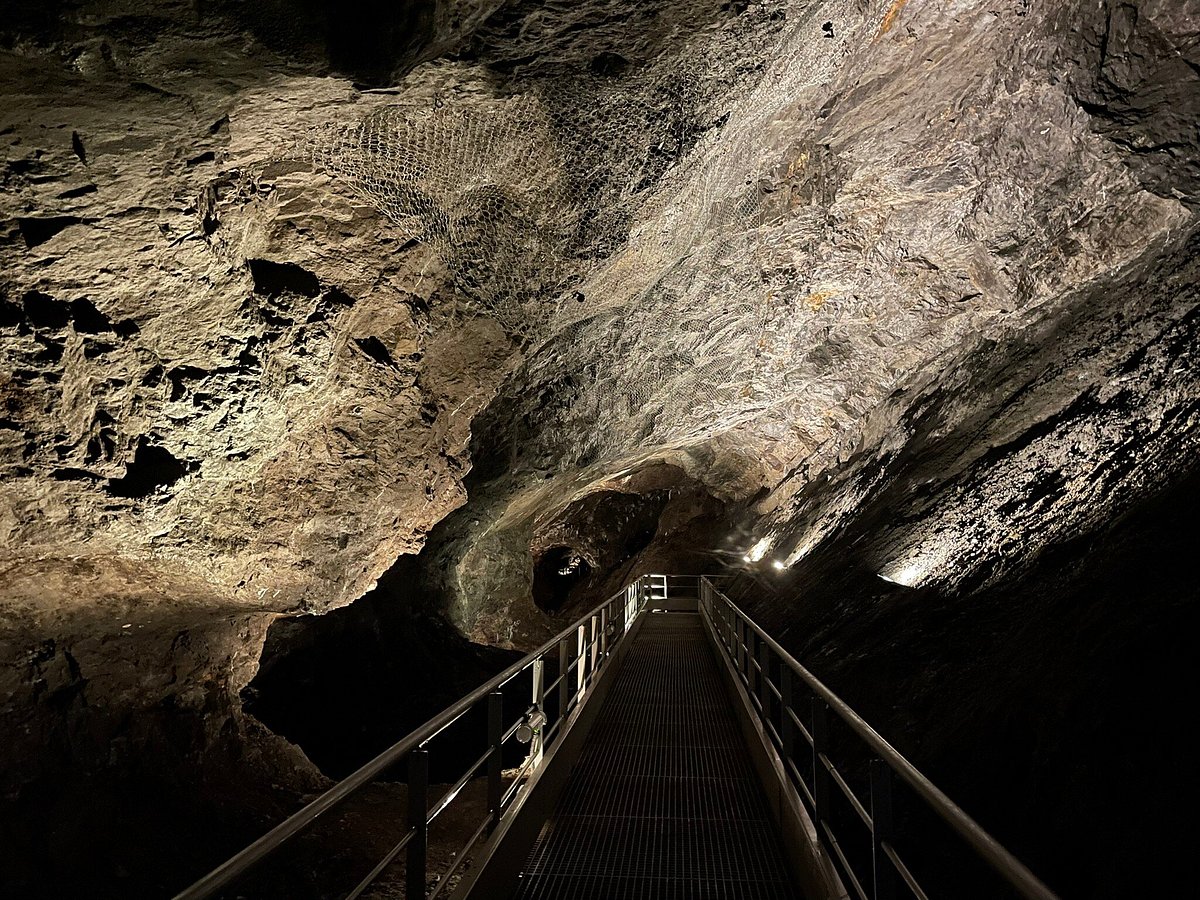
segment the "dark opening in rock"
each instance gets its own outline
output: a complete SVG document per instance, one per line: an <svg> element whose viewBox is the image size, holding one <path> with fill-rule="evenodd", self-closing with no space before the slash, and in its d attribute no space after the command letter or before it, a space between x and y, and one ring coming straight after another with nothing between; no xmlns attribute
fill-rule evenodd
<svg viewBox="0 0 1200 900"><path fill-rule="evenodd" d="M558 546L550 549L536 562L532 590L534 602L542 609L548 612L554 612L563 608L568 602L572 589L587 579L593 569L583 556L570 547Z"/></svg>
<svg viewBox="0 0 1200 900"><path fill-rule="evenodd" d="M316 297L321 291L320 282L316 275L300 266L292 263L280 263L262 259L250 259L248 262L256 293L271 296L286 292L296 293L310 297Z"/></svg>
<svg viewBox="0 0 1200 900"><path fill-rule="evenodd" d="M14 303L4 298L0 297L0 327L9 327L17 325L22 321L23 316L21 307Z"/></svg>
<svg viewBox="0 0 1200 900"><path fill-rule="evenodd" d="M113 324L113 331L119 336L123 338L128 338L135 334L139 333L140 329L135 320L131 319L123 319Z"/></svg>
<svg viewBox="0 0 1200 900"><path fill-rule="evenodd" d="M354 342L365 354L380 364L388 366L394 366L394 361L389 351L379 338L372 336L364 338L356 338Z"/></svg>
<svg viewBox="0 0 1200 900"><path fill-rule="evenodd" d="M96 192L98 189L96 185L92 183L88 183L75 188L66 190L57 195L58 199L75 199Z"/></svg>
<svg viewBox="0 0 1200 900"><path fill-rule="evenodd" d="M84 222L80 218L73 216L56 216L54 217L22 217L17 219L18 227L27 247L33 248L49 240L66 228Z"/></svg>
<svg viewBox="0 0 1200 900"><path fill-rule="evenodd" d="M163 447L148 444L144 438L137 448L133 461L127 464L125 477L110 480L106 489L113 496L132 498L146 497L159 488L170 486L184 476L187 471L187 465L175 457Z"/></svg>
<svg viewBox="0 0 1200 900"><path fill-rule="evenodd" d="M38 291L29 291L24 295L23 304L25 318L31 325L41 328L61 329L66 326L70 318L70 309L68 304L51 296Z"/></svg>
<svg viewBox="0 0 1200 900"><path fill-rule="evenodd" d="M629 64L628 60L619 54L607 50L598 54L591 60L590 67L595 74L605 76L614 76L622 74L627 68Z"/></svg>
<svg viewBox="0 0 1200 900"><path fill-rule="evenodd" d="M79 298L71 302L70 309L75 331L93 334L113 331L113 325L109 317L96 308L94 304L86 298Z"/></svg>
<svg viewBox="0 0 1200 900"><path fill-rule="evenodd" d="M270 627L258 673L242 694L246 709L268 727L298 744L324 774L342 778L519 658L522 654L472 643L463 637L440 615L438 598L419 583L416 557L404 557L381 579L376 589L348 606L323 615L281 618ZM486 728L482 705L443 735L431 756L431 778L444 782L454 780L478 755L472 739ZM513 689L505 716L519 716L528 700L527 689ZM403 768L387 777L405 778Z"/></svg>

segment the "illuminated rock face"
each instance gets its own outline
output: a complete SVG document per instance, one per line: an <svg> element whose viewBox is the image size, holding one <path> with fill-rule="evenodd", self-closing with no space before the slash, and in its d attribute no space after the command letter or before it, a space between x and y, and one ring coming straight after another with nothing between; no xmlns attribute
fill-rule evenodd
<svg viewBox="0 0 1200 900"><path fill-rule="evenodd" d="M15 17L0 51L4 161L0 224L0 613L10 794L62 771L120 769L147 749L183 782L198 759L245 759L247 776L306 786L316 776L304 757L242 713L238 692L253 679L269 623L280 615L324 613L364 596L399 558L464 636L522 650L555 631L559 620L640 570L708 571L728 561L779 579L780 597L760 609L781 630L806 628L851 660L850 634L911 589L961 599L1028 577L1055 546L1093 532L1184 478L1196 451L1195 292L1199 5L1187 2L798 2L349 4L277 2L255 5L71 4ZM836 562L853 556L860 607L814 602L796 614L809 582L838 584ZM369 135L344 156L321 151L329 134Z"/></svg>

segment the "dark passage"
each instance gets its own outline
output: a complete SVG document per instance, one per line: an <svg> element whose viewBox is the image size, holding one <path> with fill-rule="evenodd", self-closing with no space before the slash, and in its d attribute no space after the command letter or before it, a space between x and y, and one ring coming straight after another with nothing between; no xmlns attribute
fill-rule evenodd
<svg viewBox="0 0 1200 900"><path fill-rule="evenodd" d="M797 898L777 835L698 613L649 614L635 640L555 812L544 827L526 865L515 896L521 899L587 900L718 898L725 900Z"/></svg>

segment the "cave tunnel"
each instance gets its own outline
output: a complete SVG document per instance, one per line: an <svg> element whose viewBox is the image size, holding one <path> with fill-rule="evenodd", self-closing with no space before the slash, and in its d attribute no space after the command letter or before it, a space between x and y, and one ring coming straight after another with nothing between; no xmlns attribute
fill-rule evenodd
<svg viewBox="0 0 1200 900"><path fill-rule="evenodd" d="M536 561L531 589L533 601L541 609L548 612L558 612L569 601L572 589L585 581L591 573L592 567L580 553L569 547L557 546L551 548Z"/></svg>
<svg viewBox="0 0 1200 900"><path fill-rule="evenodd" d="M1187 896L1200 792L1186 726L1194 702L1200 437L1200 1L615 0L414 2L62 0L12 3L0 26L0 624L0 897L371 898L868 897L1103 899Z"/></svg>

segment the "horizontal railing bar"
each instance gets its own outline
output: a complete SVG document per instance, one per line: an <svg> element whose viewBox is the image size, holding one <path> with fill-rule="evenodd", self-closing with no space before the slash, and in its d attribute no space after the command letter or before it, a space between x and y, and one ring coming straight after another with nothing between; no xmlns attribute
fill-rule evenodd
<svg viewBox="0 0 1200 900"><path fill-rule="evenodd" d="M505 679L495 686L493 692L501 692L504 687L531 668L534 663L544 658L544 653L539 654L534 654L526 658L522 667L512 673Z"/></svg>
<svg viewBox="0 0 1200 900"><path fill-rule="evenodd" d="M485 832L491 822L491 816L484 818L482 822L473 835L462 848L449 868L443 873L434 889L429 895L428 900L435 900L460 866L464 862L473 846Z"/></svg>
<svg viewBox="0 0 1200 900"><path fill-rule="evenodd" d="M581 617L526 657L516 662L400 740L298 811L268 831L258 839L176 896L175 900L197 900L208 897L241 875L279 847L309 827L322 815L343 802L418 747L454 722L484 698L565 640L599 610L620 599L624 601L626 588Z"/></svg>
<svg viewBox="0 0 1200 900"><path fill-rule="evenodd" d="M786 764L789 768L795 780L796 784L802 791L805 799L810 810L815 810L815 799L807 784L795 764L793 760L785 760Z"/></svg>
<svg viewBox="0 0 1200 900"><path fill-rule="evenodd" d="M895 869L918 900L929 900L929 898L910 871L902 861L898 854L891 844L887 842L881 842L880 847L888 858Z"/></svg>
<svg viewBox="0 0 1200 900"><path fill-rule="evenodd" d="M821 753L818 758L833 780L837 784L841 791L868 829L874 828L870 815L849 785L825 754Z"/></svg>
<svg viewBox="0 0 1200 900"><path fill-rule="evenodd" d="M416 834L416 829L410 829L406 835L397 843L347 896L345 900L356 900L394 860Z"/></svg>
<svg viewBox="0 0 1200 900"><path fill-rule="evenodd" d="M769 718L764 718L763 722L768 728L773 743L777 748L782 749L783 745L782 738Z"/></svg>
<svg viewBox="0 0 1200 900"><path fill-rule="evenodd" d="M1022 863L991 836L972 818L939 789L852 709L809 671L710 582L709 588L775 652L780 659L849 726L851 730L909 785L911 789L987 862L1025 896L1037 900L1058 900L1057 896L1051 891Z"/></svg>
<svg viewBox="0 0 1200 900"><path fill-rule="evenodd" d="M849 881L861 900L870 900L831 829L827 823L821 821L821 827L825 834L827 841L834 851L837 858L841 864L839 868Z"/></svg>
<svg viewBox="0 0 1200 900"><path fill-rule="evenodd" d="M509 801L516 791L521 783L521 780L532 763L535 757L532 753L526 759L518 770L514 778L514 782L505 793L501 801L501 808L507 807Z"/></svg>
<svg viewBox="0 0 1200 900"><path fill-rule="evenodd" d="M450 804L465 785L483 764L489 760L497 748L489 748L458 780L439 800L427 816L426 823L431 824L438 815Z"/></svg>
<svg viewBox="0 0 1200 900"><path fill-rule="evenodd" d="M800 731L803 736L811 747L813 744L813 739L808 729L790 706L785 710L794 724Z"/></svg>

